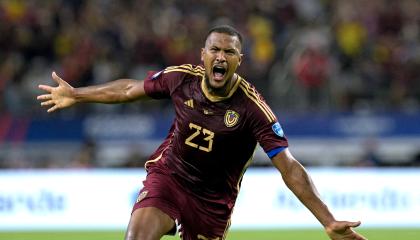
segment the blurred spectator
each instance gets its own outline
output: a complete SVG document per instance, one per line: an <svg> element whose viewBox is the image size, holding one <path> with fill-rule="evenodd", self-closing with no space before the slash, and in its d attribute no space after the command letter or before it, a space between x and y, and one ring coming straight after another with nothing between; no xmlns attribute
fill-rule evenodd
<svg viewBox="0 0 420 240"><path fill-rule="evenodd" d="M329 93L325 91L327 83L330 77L330 64L328 55L327 55L319 49L312 47L308 47L302 51L299 55L295 57L293 65L294 74L298 80L298 84L303 87L303 94L305 109L314 111L322 109L322 106L326 106L325 102L326 100L325 96Z"/></svg>
<svg viewBox="0 0 420 240"><path fill-rule="evenodd" d="M81 147L80 151L74 156L72 160L69 164L68 167L73 168L89 168L94 167L98 165L96 162L96 145L94 141L87 139L89 140L85 140Z"/></svg>
<svg viewBox="0 0 420 240"><path fill-rule="evenodd" d="M149 160L148 157L150 157L138 148L140 147L132 147L132 149L130 153L128 155L125 160L122 164L117 166L117 167L134 168L144 168L145 163Z"/></svg>
<svg viewBox="0 0 420 240"><path fill-rule="evenodd" d="M321 107L329 111L352 110L358 107L360 101L366 102L375 109L390 109L417 106L420 101L419 70L420 60L420 2L415 0L390 1L384 0L361 1L330 0L246 1L239 3L224 0L216 1L162 1L125 1L121 2L94 0L88 1L34 1L5 0L0 2L0 93L0 111L30 115L42 112L33 99L36 93L35 86L40 82L48 81L50 72L55 69L75 86L106 81L123 76L141 78L146 70L188 62L199 62L199 53L192 50L202 47L202 36L209 27L217 23L233 24L244 33L246 41L244 47L245 59L240 71L264 93L267 89L277 89L269 78L278 78L268 73L279 72L277 61L287 64L292 54L285 55L285 48L294 42L304 30L330 29L333 37L326 42L327 52L319 52L309 48L295 68L285 69L290 74L298 72L299 81L309 87L309 95L313 98L322 91L326 98L338 104L323 103ZM325 60L326 56L339 59L339 68L333 83L325 84L324 76L330 67ZM95 111L137 111L139 108L111 107L95 107ZM293 112L294 104L281 106ZM317 63L308 71L306 66L311 66L314 59ZM86 113L87 108L75 112ZM340 90L330 91L330 86ZM315 71L317 76L318 80L313 80ZM296 54L300 48L294 48Z"/></svg>

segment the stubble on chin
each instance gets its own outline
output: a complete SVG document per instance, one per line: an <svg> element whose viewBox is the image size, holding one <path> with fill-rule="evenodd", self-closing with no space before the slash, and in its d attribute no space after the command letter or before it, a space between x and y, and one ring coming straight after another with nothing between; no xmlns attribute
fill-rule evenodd
<svg viewBox="0 0 420 240"><path fill-rule="evenodd" d="M205 81L207 88L207 90L210 94L218 96L222 96L222 97L227 95L230 89L228 89L229 84L230 80L229 82L228 80L224 82L223 86L219 87L215 87L211 85L209 78L206 75L205 80Z"/></svg>
<svg viewBox="0 0 420 240"><path fill-rule="evenodd" d="M219 87L216 87L212 85L210 80L208 76L205 77L205 81L208 91L211 93L217 93L222 92L226 85L226 82L223 86Z"/></svg>

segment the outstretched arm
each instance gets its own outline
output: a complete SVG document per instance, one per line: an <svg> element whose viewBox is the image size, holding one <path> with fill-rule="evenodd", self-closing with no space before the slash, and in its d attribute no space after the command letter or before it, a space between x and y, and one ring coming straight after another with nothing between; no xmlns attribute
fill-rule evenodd
<svg viewBox="0 0 420 240"><path fill-rule="evenodd" d="M52 79L59 85L55 87L47 85L39 85L39 88L47 92L48 93L40 95L36 98L41 101L41 106L49 106L48 112L52 112L64 108L70 107L76 103L83 102L110 103L114 103L129 102L146 96L144 89L144 82L132 79L120 79L103 84L78 88L74 88L69 84L58 76L54 71L52 74Z"/></svg>
<svg viewBox="0 0 420 240"><path fill-rule="evenodd" d="M352 228L360 225L360 222L337 221L321 199L317 190L310 177L303 166L295 159L287 148L272 158L274 166L279 170L286 185L298 198L314 215L324 227L329 237L333 240L342 240L346 239L365 240L363 236L355 232Z"/></svg>

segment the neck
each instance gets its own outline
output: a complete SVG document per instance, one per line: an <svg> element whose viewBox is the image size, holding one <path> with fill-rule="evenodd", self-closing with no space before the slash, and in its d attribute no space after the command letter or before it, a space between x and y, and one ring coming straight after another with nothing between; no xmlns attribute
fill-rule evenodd
<svg viewBox="0 0 420 240"><path fill-rule="evenodd" d="M207 77L206 76L205 82L206 87L209 93L214 96L224 97L228 96L228 95L235 84L238 78L239 77L235 74L234 74L231 79L231 80L226 83L222 88L213 88L210 84Z"/></svg>

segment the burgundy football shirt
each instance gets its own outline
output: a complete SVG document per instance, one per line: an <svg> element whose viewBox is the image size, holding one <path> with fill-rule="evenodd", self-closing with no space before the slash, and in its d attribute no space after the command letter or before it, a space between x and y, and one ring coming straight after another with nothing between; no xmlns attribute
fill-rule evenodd
<svg viewBox="0 0 420 240"><path fill-rule="evenodd" d="M226 97L215 97L210 95L205 87L205 72L203 67L189 64L169 67L162 71L151 73L145 80L144 86L147 95L155 99L166 98L171 98L175 109L175 118L167 138L152 156L145 166L149 172L154 171L173 175L188 191L204 200L220 203L233 207L240 185L243 174L251 162L258 141L267 154L288 146L288 142L275 116L262 97L252 85L239 76L233 88Z"/></svg>

